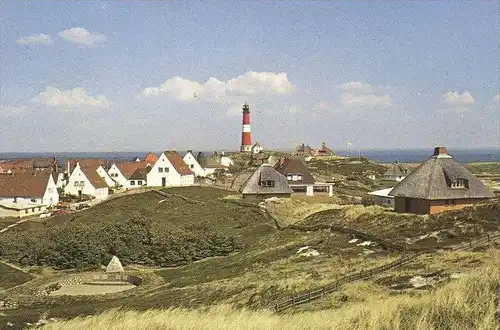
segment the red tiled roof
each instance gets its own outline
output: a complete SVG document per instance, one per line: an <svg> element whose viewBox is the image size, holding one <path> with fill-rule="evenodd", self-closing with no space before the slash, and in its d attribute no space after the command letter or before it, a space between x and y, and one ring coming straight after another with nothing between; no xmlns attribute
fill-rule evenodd
<svg viewBox="0 0 500 330"><path fill-rule="evenodd" d="M184 175L192 175L193 173L186 164L178 153L174 151L165 151L164 153L167 158L172 165L179 174Z"/></svg>
<svg viewBox="0 0 500 330"><path fill-rule="evenodd" d="M133 161L135 162L126 162L118 163L116 164L121 173L128 179L129 179L136 170L141 169L146 169L149 163L145 161L141 161L137 162Z"/></svg>
<svg viewBox="0 0 500 330"><path fill-rule="evenodd" d="M9 169L13 172L17 172L30 171L36 169L49 169L51 168L55 170L57 169L57 160L53 157L47 157L45 158L41 158L19 159L14 159L0 162L0 166L3 172L7 172Z"/></svg>
<svg viewBox="0 0 500 330"><path fill-rule="evenodd" d="M71 159L67 160L67 165L69 164L72 171L75 168L77 163L80 165L80 168L96 169L100 166L104 166L108 163L105 159L95 158L83 158L79 159Z"/></svg>
<svg viewBox="0 0 500 330"><path fill-rule="evenodd" d="M7 174L0 174L0 197L42 197L44 194L51 175L51 171L40 171L38 172L30 172Z"/></svg>
<svg viewBox="0 0 500 330"><path fill-rule="evenodd" d="M90 182L96 189L101 188L106 188L108 187L106 183L103 178L100 177L96 170L96 169L85 168L81 168L82 171Z"/></svg>
<svg viewBox="0 0 500 330"><path fill-rule="evenodd" d="M144 161L152 165L157 161L159 157L155 154L151 152L149 152L144 159Z"/></svg>

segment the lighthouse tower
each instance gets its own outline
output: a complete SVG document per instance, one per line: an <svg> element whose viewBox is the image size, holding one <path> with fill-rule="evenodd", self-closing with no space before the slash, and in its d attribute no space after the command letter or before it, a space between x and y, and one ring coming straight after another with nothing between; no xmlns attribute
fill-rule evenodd
<svg viewBox="0 0 500 330"><path fill-rule="evenodd" d="M242 132L241 147L240 151L243 152L251 152L252 142L251 135L250 118L250 114L249 105L245 103L243 106L243 112L242 110L243 115Z"/></svg>

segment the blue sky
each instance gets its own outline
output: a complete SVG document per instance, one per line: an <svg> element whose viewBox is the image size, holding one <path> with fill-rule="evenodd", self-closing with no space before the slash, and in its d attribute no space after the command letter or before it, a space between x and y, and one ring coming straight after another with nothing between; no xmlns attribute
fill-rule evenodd
<svg viewBox="0 0 500 330"><path fill-rule="evenodd" d="M238 149L241 129L240 106L247 101L252 109L252 129L254 138L267 148L290 148L302 142L317 146L324 140L333 148L344 148L349 138L357 148L416 148L444 144L450 147L500 147L499 64L500 44L499 1L322 2L318 1L168 2L73 1L2 2L0 10L0 151L120 151L176 149Z"/></svg>

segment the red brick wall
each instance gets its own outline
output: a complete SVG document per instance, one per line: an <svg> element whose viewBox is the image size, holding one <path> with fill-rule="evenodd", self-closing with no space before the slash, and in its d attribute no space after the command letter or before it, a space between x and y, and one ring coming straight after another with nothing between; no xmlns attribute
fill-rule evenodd
<svg viewBox="0 0 500 330"><path fill-rule="evenodd" d="M429 214L434 214L447 211L458 210L476 203L481 202L487 199L464 199L452 200L454 204L446 204L446 200L428 200L412 198L399 197L395 197L395 211L402 213Z"/></svg>

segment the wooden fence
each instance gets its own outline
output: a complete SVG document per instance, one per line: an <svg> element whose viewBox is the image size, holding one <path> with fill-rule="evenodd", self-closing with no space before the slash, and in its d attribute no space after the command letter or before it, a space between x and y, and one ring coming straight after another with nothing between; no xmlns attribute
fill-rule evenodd
<svg viewBox="0 0 500 330"><path fill-rule="evenodd" d="M322 297L338 290L342 285L359 280L367 279L391 269L399 267L424 254L437 251L422 250L411 254L405 254L395 261L381 266L366 270L362 270L356 273L349 274L341 278L334 282L310 291L305 292L286 300L274 302L269 308L278 313L298 305L303 304ZM489 234L477 240L455 245L448 249L452 251L466 251L475 248L485 246L492 242L500 239L500 233L496 232L496 233Z"/></svg>

